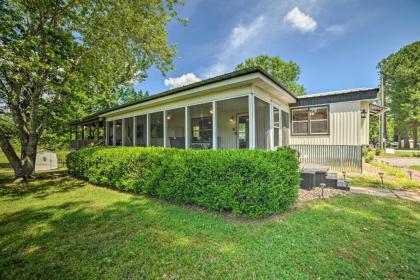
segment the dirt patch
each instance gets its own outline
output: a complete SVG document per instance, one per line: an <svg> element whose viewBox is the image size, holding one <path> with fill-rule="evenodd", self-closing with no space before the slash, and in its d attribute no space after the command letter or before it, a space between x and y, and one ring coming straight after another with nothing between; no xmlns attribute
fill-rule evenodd
<svg viewBox="0 0 420 280"><path fill-rule="evenodd" d="M318 199L322 199L322 190L320 187L316 187L310 190L303 189L299 188L299 194L298 201L301 202L309 201ZM323 197L324 198L328 198L336 196L348 195L350 193L348 192L343 190L330 188L324 188Z"/></svg>

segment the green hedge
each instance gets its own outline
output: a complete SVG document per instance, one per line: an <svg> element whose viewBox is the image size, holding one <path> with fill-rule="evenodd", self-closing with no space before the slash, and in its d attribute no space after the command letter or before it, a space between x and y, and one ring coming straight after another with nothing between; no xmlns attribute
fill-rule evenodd
<svg viewBox="0 0 420 280"><path fill-rule="evenodd" d="M259 217L286 210L290 206L296 201L298 193L299 176L298 162L291 148L282 148L277 151L235 150L186 150L161 148L123 147L97 147L82 149L67 155L67 164L70 174L87 180L95 184L111 186L123 191L139 192L182 203L198 205L209 209L221 211L231 211L236 214L249 217Z"/></svg>

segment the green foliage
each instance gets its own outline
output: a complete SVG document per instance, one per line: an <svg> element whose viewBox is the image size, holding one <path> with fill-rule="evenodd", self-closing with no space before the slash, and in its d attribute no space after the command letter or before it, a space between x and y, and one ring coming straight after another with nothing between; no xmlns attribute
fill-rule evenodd
<svg viewBox="0 0 420 280"><path fill-rule="evenodd" d="M142 98L149 96L149 95L148 91L143 92L142 90L136 91L133 86L124 86L122 87L117 89L118 100L118 104L125 104L131 102L133 102Z"/></svg>
<svg viewBox="0 0 420 280"><path fill-rule="evenodd" d="M295 95L306 95L305 89L303 85L297 83L300 75L300 68L296 63L292 61L286 62L282 60L279 56L271 57L267 55L260 55L254 58L249 58L244 61L236 66L235 70L258 66L265 70L270 74Z"/></svg>
<svg viewBox="0 0 420 280"><path fill-rule="evenodd" d="M389 56L380 62L378 66L380 73L384 78L385 84L385 90L388 104L395 121L395 129L397 133L404 136L410 134L416 138L418 137L417 132L420 125L420 40L404 47L397 52Z"/></svg>
<svg viewBox="0 0 420 280"><path fill-rule="evenodd" d="M0 125L0 143L3 150L12 158L16 169L21 165L26 165L25 172L31 173L37 143L44 141L50 146L52 139L39 139L45 131L61 143L61 136L66 134L66 122L71 119L81 118L88 114L117 104L121 97L117 92L120 87L131 87L134 81L141 81L145 76L146 70L153 66L165 73L173 68L172 60L176 53L174 45L168 45L166 26L173 18L177 18L176 6L181 1L173 0L156 0L140 1L118 0L45 1L25 0L4 0L0 4L0 104L7 104L7 111L18 130L17 136L21 146L21 159L6 145L9 138Z"/></svg>
<svg viewBox="0 0 420 280"><path fill-rule="evenodd" d="M269 151L241 150L223 150L217 151L201 150L187 150L156 148L126 147L97 147L83 149L67 155L67 164L70 174L86 179L90 182L97 184L111 186L123 191L140 192L182 203L198 205L212 210L223 211L231 211L235 214L250 217L259 217L286 210L290 206L296 201L300 177L297 160L292 149L288 148L282 148L275 152Z"/></svg>
<svg viewBox="0 0 420 280"><path fill-rule="evenodd" d="M380 154L384 151L380 148L376 148L375 151L375 155L377 156L382 155Z"/></svg>
<svg viewBox="0 0 420 280"><path fill-rule="evenodd" d="M365 162L368 163L372 162L374 159L374 155L372 153L368 153L365 158Z"/></svg>

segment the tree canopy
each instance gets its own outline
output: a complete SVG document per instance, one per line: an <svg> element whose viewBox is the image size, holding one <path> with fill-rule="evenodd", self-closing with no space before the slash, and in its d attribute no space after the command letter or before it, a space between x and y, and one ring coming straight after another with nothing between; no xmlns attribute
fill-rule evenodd
<svg viewBox="0 0 420 280"><path fill-rule="evenodd" d="M69 116L80 117L87 113L105 108L118 101L120 97L117 93L120 87L145 78L145 71L153 65L163 73L173 68L172 60L176 52L174 46L168 45L166 26L173 18L177 18L176 6L179 0L150 0L140 1L118 0L47 0L43 1L29 0L3 0L0 5L0 105L4 104L7 108L2 111L2 119L8 118L13 121L20 145L21 154L18 156L10 143L10 132L4 130L0 125L0 146L11 163L17 177L28 177L33 171L36 151L40 136L47 126L55 121L63 126L62 120Z"/></svg>
<svg viewBox="0 0 420 280"><path fill-rule="evenodd" d="M304 95L306 94L304 86L297 82L299 78L300 74L300 68L295 62L291 61L285 62L278 56L271 57L267 55L260 55L253 58L248 58L243 62L237 65L235 69L238 70L250 67L254 67L256 66L260 67L266 71L270 74L283 85L289 90L296 95Z"/></svg>
<svg viewBox="0 0 420 280"><path fill-rule="evenodd" d="M391 109L391 113L394 118L395 124L395 132L406 140L412 135L415 145L419 141L418 136L418 131L420 124L420 40L413 43L404 47L395 53L382 60L378 65L379 71L384 80L384 84L387 104ZM407 145L409 141L405 141Z"/></svg>

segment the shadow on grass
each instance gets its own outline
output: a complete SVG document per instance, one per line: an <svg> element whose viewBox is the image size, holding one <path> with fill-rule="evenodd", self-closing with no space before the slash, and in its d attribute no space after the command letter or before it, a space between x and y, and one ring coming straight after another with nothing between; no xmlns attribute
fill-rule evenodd
<svg viewBox="0 0 420 280"><path fill-rule="evenodd" d="M13 179L7 178L0 182L0 196L8 196L3 200L16 200L21 199L27 196L32 195L36 198L44 198L52 194L59 193L65 193L72 190L77 188L81 188L85 183L82 181L72 179L62 172L53 172L43 174L36 179L33 179L27 182L13 183Z"/></svg>
<svg viewBox="0 0 420 280"><path fill-rule="evenodd" d="M90 190L81 187L82 182L64 177L48 181L41 181L39 189L20 192L14 189L5 194L14 198L26 198L28 194L46 195L42 204L22 205L19 211L0 215L0 278L96 278L100 276L108 278L204 278L208 276L219 278L229 277L234 278L287 278L291 276L298 278L310 278L316 276L324 278L411 278L419 272L416 262L416 234L408 234L418 227L417 210L402 201L360 196L332 199L312 204L281 222L244 223L227 221L220 216L215 216L143 197L113 192L94 187ZM47 197L51 193L61 192L63 196L60 200ZM388 257L386 268L383 264Z"/></svg>

